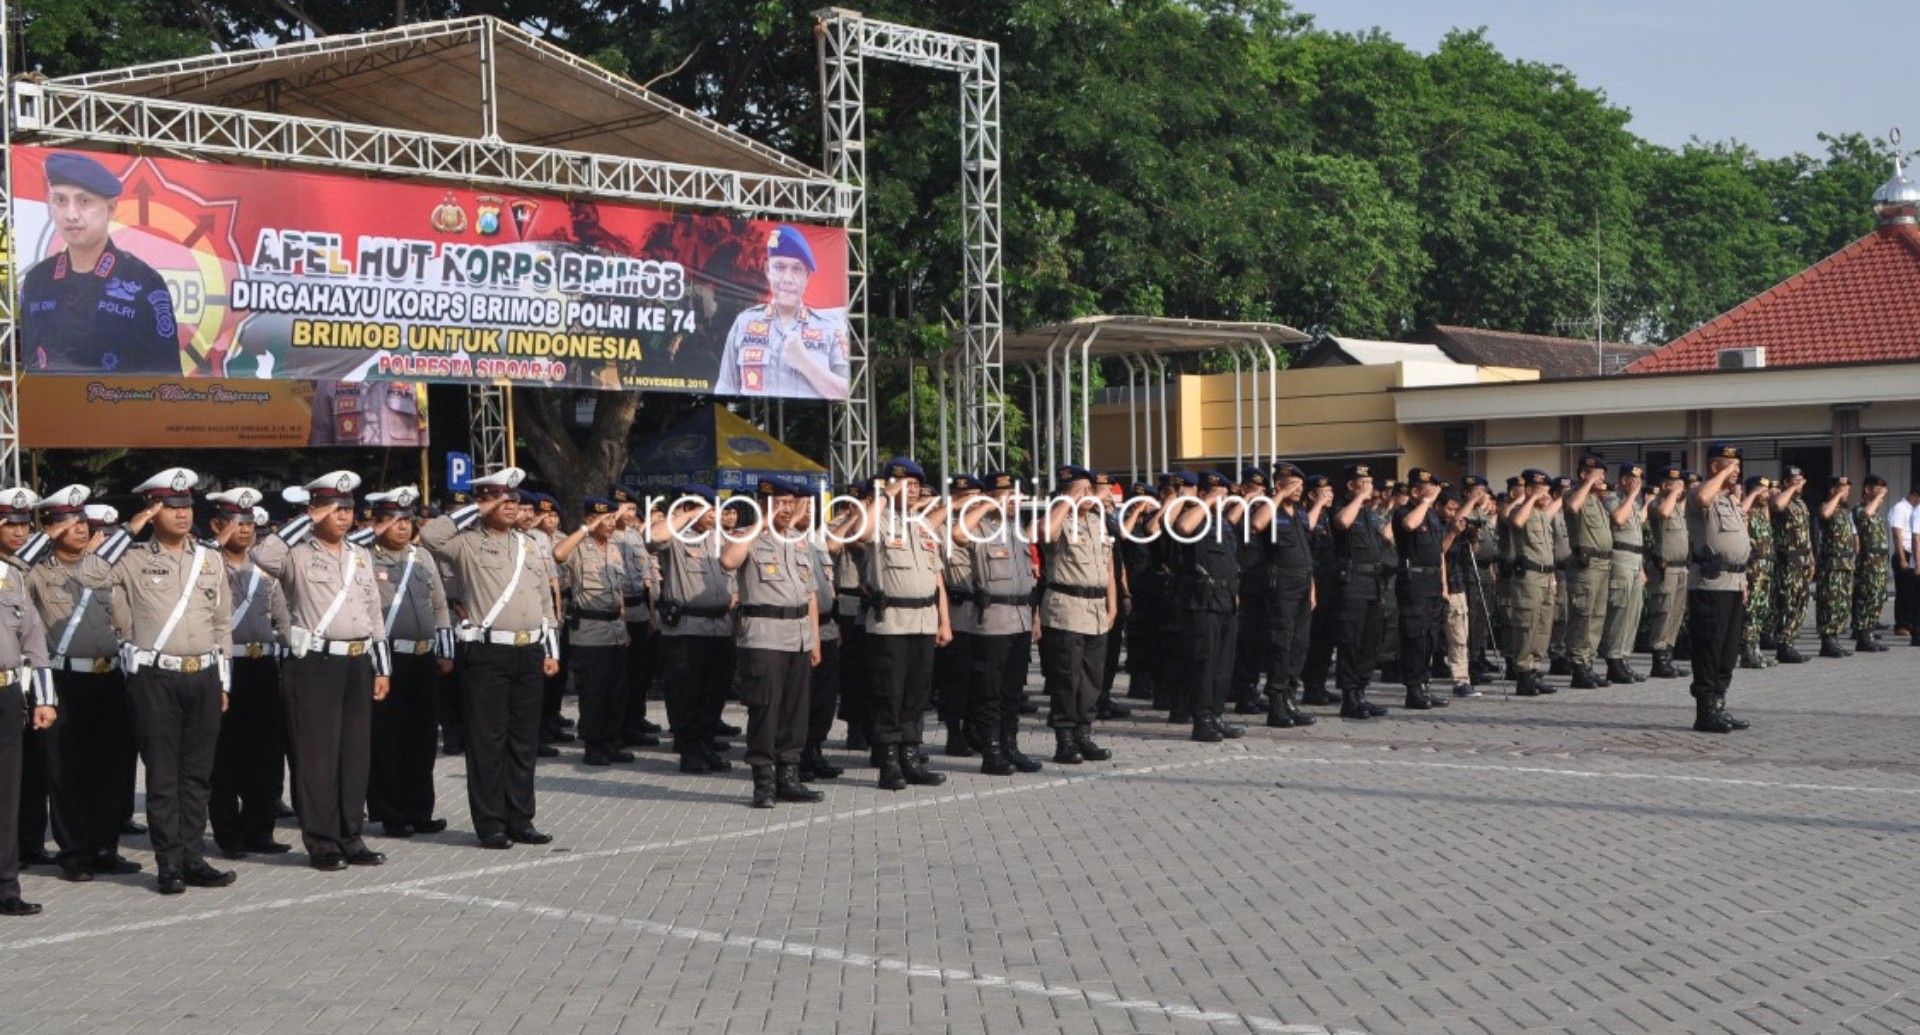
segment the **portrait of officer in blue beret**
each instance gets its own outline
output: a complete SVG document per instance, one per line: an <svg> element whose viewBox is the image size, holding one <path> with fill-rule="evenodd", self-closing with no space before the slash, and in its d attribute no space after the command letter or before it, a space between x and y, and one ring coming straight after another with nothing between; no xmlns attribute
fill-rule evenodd
<svg viewBox="0 0 1920 1035"><path fill-rule="evenodd" d="M798 228L782 224L769 234L765 269L772 301L742 310L729 331L713 390L715 394L726 395L845 399L849 391L848 328L843 315L808 308L804 303L806 288L818 265L807 240Z"/></svg>
<svg viewBox="0 0 1920 1035"><path fill-rule="evenodd" d="M92 156L61 151L48 156L45 163L47 215L64 248L33 266L24 278L20 329L22 353L30 369L73 373L182 375L181 348L173 301L160 273L114 244L108 232L123 188L120 179Z"/></svg>

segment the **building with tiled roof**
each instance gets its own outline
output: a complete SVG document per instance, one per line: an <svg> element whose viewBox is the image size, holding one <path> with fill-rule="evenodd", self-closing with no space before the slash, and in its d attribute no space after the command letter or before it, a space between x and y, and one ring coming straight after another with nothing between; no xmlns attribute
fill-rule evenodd
<svg viewBox="0 0 1920 1035"><path fill-rule="evenodd" d="M1407 341L1432 344L1455 362L1480 366L1538 370L1540 380L1546 380L1613 375L1654 352L1653 346L1586 339L1577 339L1453 325L1438 325L1410 336Z"/></svg>

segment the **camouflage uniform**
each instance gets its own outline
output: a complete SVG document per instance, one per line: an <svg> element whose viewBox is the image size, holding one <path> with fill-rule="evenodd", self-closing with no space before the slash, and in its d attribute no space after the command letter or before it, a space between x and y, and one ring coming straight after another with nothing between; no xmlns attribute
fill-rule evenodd
<svg viewBox="0 0 1920 1035"><path fill-rule="evenodd" d="M1749 604L1742 645L1742 666L1747 667L1768 667L1773 659L1763 659L1759 652L1759 643L1763 633L1770 628L1774 617L1773 599L1774 575L1773 533L1771 516L1765 503L1754 506L1748 517L1748 529L1753 548L1748 567Z"/></svg>
<svg viewBox="0 0 1920 1035"><path fill-rule="evenodd" d="M1855 523L1860 543L1859 560L1856 567L1852 606L1852 618L1856 638L1872 638L1885 602L1889 574L1890 536L1888 523L1880 513L1870 511L1863 505L1855 509Z"/></svg>
<svg viewBox="0 0 1920 1035"><path fill-rule="evenodd" d="M1803 623L1812 586L1813 560L1809 512L1804 500L1796 495L1785 510L1774 513L1774 542L1776 553L1774 596L1774 637L1782 651L1791 645Z"/></svg>
<svg viewBox="0 0 1920 1035"><path fill-rule="evenodd" d="M1819 569L1819 590L1816 603L1816 617L1822 637L1840 638L1848 635L1851 627L1851 607L1854 591L1854 577L1859 540L1851 511L1843 506L1836 506L1831 518L1823 518L1823 546Z"/></svg>

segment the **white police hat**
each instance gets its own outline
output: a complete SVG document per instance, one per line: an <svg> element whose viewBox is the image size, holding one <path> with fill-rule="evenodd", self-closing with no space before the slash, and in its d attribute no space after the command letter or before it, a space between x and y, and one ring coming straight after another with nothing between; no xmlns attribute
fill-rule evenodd
<svg viewBox="0 0 1920 1035"><path fill-rule="evenodd" d="M30 523L33 518L33 512L41 500L37 493L30 489L22 487L10 487L0 491L0 523Z"/></svg>
<svg viewBox="0 0 1920 1035"><path fill-rule="evenodd" d="M311 504L339 503L351 504L354 492L361 484L362 478L351 471L337 470L322 475L304 485Z"/></svg>
<svg viewBox="0 0 1920 1035"><path fill-rule="evenodd" d="M200 478L194 471L183 467L172 467L161 471L134 488L134 492L146 498L148 502L161 501L173 506L191 506L192 490L199 485Z"/></svg>
<svg viewBox="0 0 1920 1035"><path fill-rule="evenodd" d="M254 523L258 525L270 524L271 520L271 516L267 510L263 507L255 506L253 510Z"/></svg>
<svg viewBox="0 0 1920 1035"><path fill-rule="evenodd" d="M370 493L366 497L366 502L375 506L375 510L398 511L409 511L420 498L420 492L416 486L404 485L397 488L381 492Z"/></svg>
<svg viewBox="0 0 1920 1035"><path fill-rule="evenodd" d="M263 497L261 491L248 487L241 487L209 494L208 499L216 505L219 515L225 518L246 523L251 522L255 523L253 516L255 506Z"/></svg>
<svg viewBox="0 0 1920 1035"><path fill-rule="evenodd" d="M106 525L116 524L119 520L119 512L112 506L101 504L87 504L84 508L86 519L91 523Z"/></svg>
<svg viewBox="0 0 1920 1035"><path fill-rule="evenodd" d="M76 484L58 489L42 498L38 504L38 508L46 517L61 517L79 514L91 494L91 490L87 486Z"/></svg>
<svg viewBox="0 0 1920 1035"><path fill-rule="evenodd" d="M470 484L476 495L485 494L496 494L517 489L526 477L526 471L516 467L507 467L490 475L473 479Z"/></svg>

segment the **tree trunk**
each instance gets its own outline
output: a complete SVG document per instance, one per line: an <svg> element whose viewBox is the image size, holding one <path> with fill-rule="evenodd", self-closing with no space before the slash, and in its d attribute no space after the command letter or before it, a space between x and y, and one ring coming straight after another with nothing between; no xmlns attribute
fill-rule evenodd
<svg viewBox="0 0 1920 1035"><path fill-rule="evenodd" d="M531 478L549 487L560 500L563 528L577 525L585 497L605 494L609 486L619 481L629 457L630 433L640 406L641 393L562 389L531 389L511 393L515 431L525 444L523 463ZM596 402L592 424L583 431L572 428L571 416L579 399L590 395Z"/></svg>

